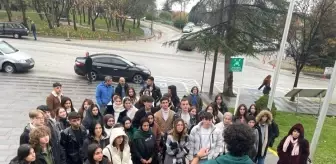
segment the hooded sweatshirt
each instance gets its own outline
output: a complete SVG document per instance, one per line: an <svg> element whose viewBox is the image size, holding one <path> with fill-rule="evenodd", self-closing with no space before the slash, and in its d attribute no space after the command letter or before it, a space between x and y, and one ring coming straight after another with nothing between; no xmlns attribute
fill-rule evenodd
<svg viewBox="0 0 336 164"><path fill-rule="evenodd" d="M112 133L110 137L110 144L103 149L103 155L107 157L113 164L132 164L131 154L130 152L130 148L128 144L128 137L124 131L123 128L113 128ZM123 136L124 142L124 148L122 152L120 152L117 148L113 146L114 140L119 136Z"/></svg>

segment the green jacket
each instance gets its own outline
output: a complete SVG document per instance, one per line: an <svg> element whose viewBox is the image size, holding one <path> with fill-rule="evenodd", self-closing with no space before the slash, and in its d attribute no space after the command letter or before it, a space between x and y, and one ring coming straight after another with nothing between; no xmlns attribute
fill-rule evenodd
<svg viewBox="0 0 336 164"><path fill-rule="evenodd" d="M248 155L245 155L240 157L236 157L229 154L225 154L220 156L215 159L207 161L205 164L254 164L252 160L250 159Z"/></svg>

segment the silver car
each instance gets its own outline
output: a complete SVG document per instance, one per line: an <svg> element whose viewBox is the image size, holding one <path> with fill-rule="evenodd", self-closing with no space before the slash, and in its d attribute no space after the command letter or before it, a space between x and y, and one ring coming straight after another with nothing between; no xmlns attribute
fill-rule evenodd
<svg viewBox="0 0 336 164"><path fill-rule="evenodd" d="M8 73L12 73L20 71L26 71L33 68L35 64L35 62L32 57L25 53L15 48L7 42L3 40L0 39L0 70L4 71Z"/></svg>

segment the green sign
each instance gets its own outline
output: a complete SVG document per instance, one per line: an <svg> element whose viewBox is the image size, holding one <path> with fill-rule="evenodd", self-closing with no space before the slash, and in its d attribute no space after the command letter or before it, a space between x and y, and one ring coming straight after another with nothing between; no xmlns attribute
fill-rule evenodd
<svg viewBox="0 0 336 164"><path fill-rule="evenodd" d="M230 63L230 71L235 72L242 72L243 68L244 60L244 58L231 58Z"/></svg>

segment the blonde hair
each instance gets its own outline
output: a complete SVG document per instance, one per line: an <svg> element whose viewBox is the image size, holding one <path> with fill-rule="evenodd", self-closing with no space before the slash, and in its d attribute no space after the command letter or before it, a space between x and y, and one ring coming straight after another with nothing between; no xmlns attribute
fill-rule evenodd
<svg viewBox="0 0 336 164"><path fill-rule="evenodd" d="M40 114L42 114L44 117L44 112L38 109L34 109L30 111L29 114L29 118L31 119L35 118Z"/></svg>

